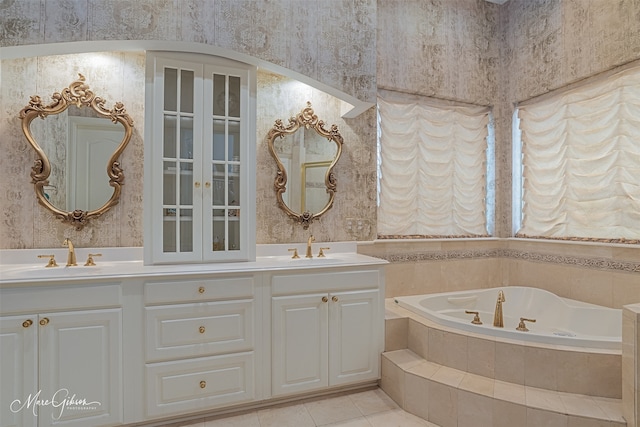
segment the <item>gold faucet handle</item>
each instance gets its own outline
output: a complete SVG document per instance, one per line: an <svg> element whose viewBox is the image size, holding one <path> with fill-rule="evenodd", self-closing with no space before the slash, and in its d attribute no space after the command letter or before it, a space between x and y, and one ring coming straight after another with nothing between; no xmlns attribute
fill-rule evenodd
<svg viewBox="0 0 640 427"><path fill-rule="evenodd" d="M297 259L301 257L298 254L297 248L291 248L287 250L290 252L293 251L293 254L292 259Z"/></svg>
<svg viewBox="0 0 640 427"><path fill-rule="evenodd" d="M49 260L46 266L44 267L57 267L58 265L55 260L55 255L38 255L38 258L49 258Z"/></svg>
<svg viewBox="0 0 640 427"><path fill-rule="evenodd" d="M474 314L474 317L472 321L470 322L473 324L481 325L482 323L481 319L480 321L479 312L477 311L471 311L465 310L465 313L468 314Z"/></svg>
<svg viewBox="0 0 640 427"><path fill-rule="evenodd" d="M89 253L88 256L86 263L85 262L84 266L94 266L96 265L94 261L93 257L98 257L103 255L101 254L93 254Z"/></svg>
<svg viewBox="0 0 640 427"><path fill-rule="evenodd" d="M536 321L536 319L529 319L521 317L520 320L518 327L515 329L519 331L527 332L530 330L526 327L525 322L531 322L535 323Z"/></svg>
<svg viewBox="0 0 640 427"><path fill-rule="evenodd" d="M321 247L319 250L318 256L319 258L321 257L325 257L324 250L330 250L330 248L328 247Z"/></svg>

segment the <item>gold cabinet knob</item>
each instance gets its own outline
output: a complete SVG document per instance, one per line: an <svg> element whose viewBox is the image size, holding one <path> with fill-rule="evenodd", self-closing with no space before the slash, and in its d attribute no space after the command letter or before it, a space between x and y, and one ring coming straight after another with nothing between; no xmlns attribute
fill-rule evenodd
<svg viewBox="0 0 640 427"><path fill-rule="evenodd" d="M328 303L328 298L325 296L322 297L322 302L326 303L327 301Z"/></svg>
<svg viewBox="0 0 640 427"><path fill-rule="evenodd" d="M202 334L205 333L205 326L200 326L199 328L199 332Z"/></svg>
<svg viewBox="0 0 640 427"><path fill-rule="evenodd" d="M333 296L332 299L333 302L338 302L339 300L337 296Z"/></svg>
<svg viewBox="0 0 640 427"><path fill-rule="evenodd" d="M201 287L203 286L199 287L198 291L201 295L202 294L205 292L205 287Z"/></svg>
<svg viewBox="0 0 640 427"><path fill-rule="evenodd" d="M28 319L26 320L22 323L22 325L25 329L26 328L30 327L33 323L34 322L30 319Z"/></svg>
<svg viewBox="0 0 640 427"><path fill-rule="evenodd" d="M204 389L206 386L206 381L202 380L204 381L200 381L199 386L200 384L200 388Z"/></svg>
<svg viewBox="0 0 640 427"><path fill-rule="evenodd" d="M50 321L47 317L43 318L39 321L39 323L42 327L43 326L47 325Z"/></svg>
<svg viewBox="0 0 640 427"><path fill-rule="evenodd" d="M205 186L206 188L210 188L211 187L211 183L209 182L205 182Z"/></svg>

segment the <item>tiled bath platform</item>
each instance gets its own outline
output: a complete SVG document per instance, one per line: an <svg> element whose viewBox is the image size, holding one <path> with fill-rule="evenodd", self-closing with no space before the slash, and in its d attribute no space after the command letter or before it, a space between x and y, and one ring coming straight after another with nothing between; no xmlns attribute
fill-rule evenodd
<svg viewBox="0 0 640 427"><path fill-rule="evenodd" d="M386 339L386 350L382 358L382 389L405 410L442 427L556 427L622 427L628 425L622 415L621 386L621 351L581 349L550 345L541 345L464 333L438 325L396 306L391 300L387 300Z"/></svg>

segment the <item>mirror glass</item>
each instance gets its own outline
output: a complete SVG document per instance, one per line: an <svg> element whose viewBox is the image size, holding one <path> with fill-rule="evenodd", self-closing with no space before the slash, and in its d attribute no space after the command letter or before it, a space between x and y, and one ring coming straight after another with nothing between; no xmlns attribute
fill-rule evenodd
<svg viewBox="0 0 640 427"><path fill-rule="evenodd" d="M99 216L118 203L124 176L118 158L131 138L133 122L121 103L116 103L112 110L104 108L105 100L95 95L84 82L82 74L79 79L59 93L53 93L51 104L45 105L39 96L32 96L29 104L19 113L22 120L22 130L37 154L31 175L39 202L61 219L71 223L79 229L83 227L89 218Z"/></svg>
<svg viewBox="0 0 640 427"><path fill-rule="evenodd" d="M309 102L306 107L295 117L289 118L289 125L285 127L281 120L277 120L268 137L269 147L278 167L275 185L278 202L288 215L307 228L312 221L319 217L332 207L336 185L333 168L341 154L343 140L335 124L328 131L314 113Z"/></svg>
<svg viewBox="0 0 640 427"><path fill-rule="evenodd" d="M107 161L126 135L122 124L99 116L92 108L81 108L71 104L66 110L56 115L51 115L44 119L37 119L31 122L30 129L33 136L40 144L51 165L51 172L48 185L43 188L44 194L48 201L57 208L64 211L82 210L87 211L97 210L109 200L113 192L107 174Z"/></svg>

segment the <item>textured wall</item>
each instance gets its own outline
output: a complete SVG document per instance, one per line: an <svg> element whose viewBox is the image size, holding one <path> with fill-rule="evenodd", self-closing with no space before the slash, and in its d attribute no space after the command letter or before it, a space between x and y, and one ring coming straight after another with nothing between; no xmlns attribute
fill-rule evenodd
<svg viewBox="0 0 640 427"><path fill-rule="evenodd" d="M9 173L0 183L3 207L0 229L0 248L56 247L68 235L80 246L142 246L142 142L144 106L144 55L137 64L140 73L130 78L119 73L118 69L94 67L79 55L58 63L47 57L2 62L2 88L0 92L0 130L3 134L0 167ZM75 41L126 40L169 40L201 43L242 53L288 68L365 101L375 102L375 43L376 29L374 0L286 0L268 1L246 0L140 0L135 2L123 0L1 0L0 5L0 47ZM123 156L126 179L122 203L80 232L55 220L36 203L28 176L34 157L14 118L34 94L46 96L67 86L76 76L79 69L86 74L92 88L109 100L122 100L135 121L137 142L128 147ZM264 137L276 118L285 119L301 110L307 100L312 101L319 116L329 124L337 123L346 140L343 156L337 166L338 192L336 205L320 223L314 223L310 231L318 235L318 240L369 240L375 238L375 116L372 109L355 119L344 120L339 117L340 101L318 91L302 96L285 88L279 88L261 78L264 83L259 91L257 233L259 242L303 241L308 233L292 223L276 206L272 184L276 165L265 150ZM364 219L362 228L347 230L346 217Z"/></svg>
<svg viewBox="0 0 640 427"><path fill-rule="evenodd" d="M96 247L119 246L142 246L143 131L144 125L144 54L131 52L110 52L110 53L66 55L28 58L2 61L0 69L3 83L0 88L0 134L2 138L0 156L0 170L5 171L0 182L0 193L2 197L2 209L0 213L0 247L5 248L33 248L60 247L65 237L70 237L77 245ZM47 105L54 92L60 92L78 78L78 72L83 74L89 87L96 95L106 99L105 107L111 109L117 101L123 102L134 123L132 138L120 160L126 178L120 203L81 231L76 231L72 226L62 223L37 203L30 177L31 167L36 156L23 134L17 113L28 104L31 95L39 95Z"/></svg>

